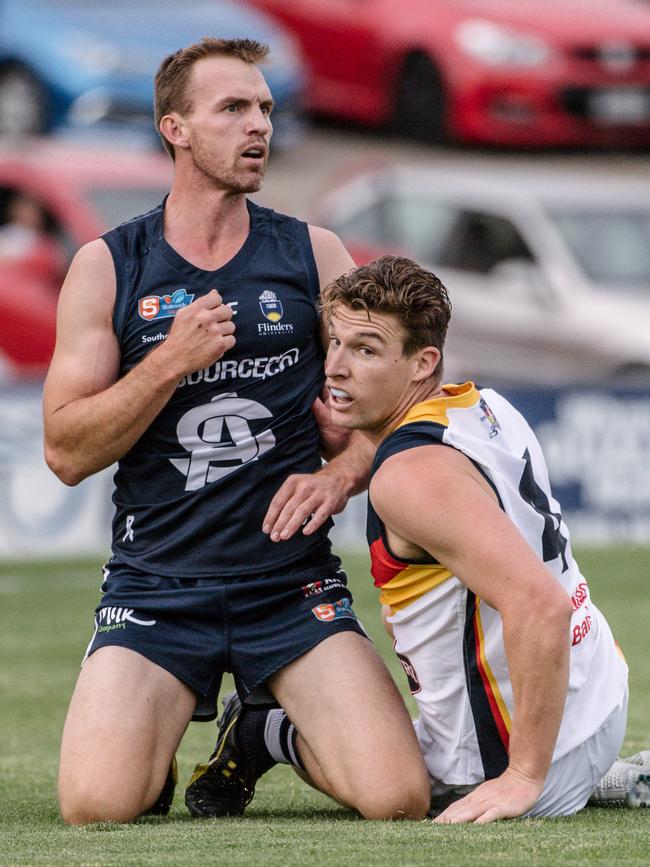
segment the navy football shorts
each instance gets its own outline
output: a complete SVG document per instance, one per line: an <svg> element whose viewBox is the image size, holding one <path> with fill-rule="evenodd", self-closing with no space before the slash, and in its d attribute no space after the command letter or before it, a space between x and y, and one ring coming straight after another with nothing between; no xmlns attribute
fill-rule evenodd
<svg viewBox="0 0 650 867"><path fill-rule="evenodd" d="M337 557L332 557L320 563L238 578L170 578L147 574L112 559L106 567L101 601L95 612L95 631L85 657L104 646L121 646L134 650L168 671L198 694L194 720L210 720L216 717L216 704L223 672L232 672L240 696L244 699L272 675L331 635L345 630L366 635L352 608L352 597L347 587L347 577Z"/></svg>

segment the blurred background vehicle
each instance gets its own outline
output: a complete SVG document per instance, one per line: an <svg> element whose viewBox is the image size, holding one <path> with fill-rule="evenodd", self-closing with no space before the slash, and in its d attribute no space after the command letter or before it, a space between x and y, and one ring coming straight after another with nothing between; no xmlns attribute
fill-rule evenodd
<svg viewBox="0 0 650 867"><path fill-rule="evenodd" d="M384 252L404 253L431 267L448 286L454 310L447 347L446 377L453 379L469 377L492 384L543 384L555 386L579 383L650 386L650 183L593 173L537 167L524 171L503 165L489 171L466 164L456 167L385 167L356 173L329 191L316 206L313 220L334 230L346 242L357 262L366 261Z"/></svg>
<svg viewBox="0 0 650 867"><path fill-rule="evenodd" d="M33 140L14 150L3 148L0 152L0 296L3 300L0 333L0 383L18 379L44 377L54 345L56 306L58 291L72 256L81 245L99 236L109 228L137 214L143 213L160 203L169 189L172 171L171 161L160 153L129 150L96 149L43 140Z"/></svg>
<svg viewBox="0 0 650 867"><path fill-rule="evenodd" d="M306 73L294 40L262 13L228 0L111 0L0 0L0 135L40 134L64 127L117 129L134 131L154 139L156 135L152 119L153 77L162 59L179 48L208 35L223 37L247 36L271 45L271 59L264 69L276 101L274 119L276 147L292 143L301 133L301 95Z"/></svg>
<svg viewBox="0 0 650 867"><path fill-rule="evenodd" d="M306 100L312 112L376 127L388 125L412 138L432 142L450 141L513 146L646 146L650 144L650 6L633 0L400 0L250 0L256 8L270 12L299 39L312 73Z"/></svg>

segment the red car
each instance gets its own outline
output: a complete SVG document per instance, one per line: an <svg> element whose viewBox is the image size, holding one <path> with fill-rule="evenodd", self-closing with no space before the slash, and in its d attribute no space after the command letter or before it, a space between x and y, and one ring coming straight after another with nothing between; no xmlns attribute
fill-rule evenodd
<svg viewBox="0 0 650 867"><path fill-rule="evenodd" d="M307 98L311 111L374 126L388 125L420 140L527 146L646 146L650 144L650 5L634 0L391 0L252 0L253 5L274 15L299 38L312 72Z"/></svg>
<svg viewBox="0 0 650 867"><path fill-rule="evenodd" d="M66 145L35 141L19 150L0 152L0 296L2 300L2 314L0 318L0 383L43 376L47 368L55 341L55 315L58 290L70 260L78 248L115 225L158 204L170 187L172 172L171 160L159 153L83 149Z"/></svg>

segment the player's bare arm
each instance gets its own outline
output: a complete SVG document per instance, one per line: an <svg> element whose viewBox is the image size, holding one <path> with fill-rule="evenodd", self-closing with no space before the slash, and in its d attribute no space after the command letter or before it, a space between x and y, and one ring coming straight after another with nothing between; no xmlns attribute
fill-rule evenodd
<svg viewBox="0 0 650 867"><path fill-rule="evenodd" d="M389 458L374 477L370 490L373 506L387 527L390 545L398 556L417 557L423 550L432 554L480 598L501 613L504 641L512 681L515 707L510 737L509 766L502 776L481 784L469 795L450 806L437 818L437 822L484 822L521 815L531 809L543 790L561 721L568 686L571 604L567 595L501 509L488 485L464 455L450 448L436 445L411 449Z"/></svg>
<svg viewBox="0 0 650 867"><path fill-rule="evenodd" d="M112 322L115 293L115 277L112 259L104 242L99 240L86 245L75 257L61 291L57 319L57 342L44 393L45 453L48 465L67 484L73 485L111 464L125 454L141 436L172 395L181 377L220 358L235 342L231 311L215 290L177 313L167 339L155 348L127 375L119 379L119 349Z"/></svg>
<svg viewBox="0 0 650 867"><path fill-rule="evenodd" d="M263 530L275 541L286 540L301 528L305 536L315 532L330 516L342 512L350 497L366 488L374 450L364 435L356 431L351 434L332 424L329 411L329 396L320 396L312 408L319 426L324 456L329 462L316 474L296 474L289 477L273 498L264 520ZM343 243L336 235L326 229L310 226L309 231L321 287L325 286L354 267L354 263ZM324 327L320 333L326 350L329 340Z"/></svg>

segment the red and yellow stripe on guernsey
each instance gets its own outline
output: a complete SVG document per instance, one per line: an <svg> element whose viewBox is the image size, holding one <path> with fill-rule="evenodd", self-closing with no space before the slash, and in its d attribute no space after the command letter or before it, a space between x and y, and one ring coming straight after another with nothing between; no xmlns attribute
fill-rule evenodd
<svg viewBox="0 0 650 867"><path fill-rule="evenodd" d="M474 623L477 645L477 661L485 689L502 742L507 749L509 745L509 737L511 726L511 718L508 710L499 688L498 683L490 667L485 654L485 643L480 612L480 599L478 599L474 618Z"/></svg>
<svg viewBox="0 0 650 867"><path fill-rule="evenodd" d="M378 538L370 545L371 569L375 585L381 589L380 602L389 606L394 611L400 610L410 604L430 590L452 576L451 572L439 564L408 564L395 558L387 551L382 539Z"/></svg>
<svg viewBox="0 0 650 867"><path fill-rule="evenodd" d="M500 775L507 768L511 718L495 677L488 662L485 651L485 641L480 611L480 600L468 590L465 631L465 660L467 684L477 737L486 779L490 779Z"/></svg>

